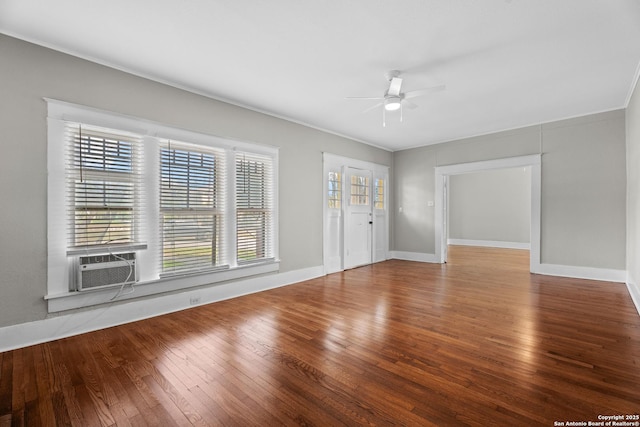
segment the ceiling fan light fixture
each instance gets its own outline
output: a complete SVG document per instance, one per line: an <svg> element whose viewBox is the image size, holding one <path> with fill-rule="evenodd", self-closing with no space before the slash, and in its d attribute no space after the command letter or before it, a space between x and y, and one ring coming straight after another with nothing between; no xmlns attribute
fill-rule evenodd
<svg viewBox="0 0 640 427"><path fill-rule="evenodd" d="M389 97L385 98L384 103L384 109L387 111L395 111L401 108L401 101L400 97L391 96L393 97Z"/></svg>

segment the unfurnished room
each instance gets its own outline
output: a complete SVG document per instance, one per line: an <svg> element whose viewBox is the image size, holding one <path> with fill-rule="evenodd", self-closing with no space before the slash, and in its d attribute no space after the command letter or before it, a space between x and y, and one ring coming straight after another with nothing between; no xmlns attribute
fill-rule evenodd
<svg viewBox="0 0 640 427"><path fill-rule="evenodd" d="M640 3L636 0L572 0L240 1L218 0L60 1L0 0L0 359L0 426L586 426L640 426Z"/></svg>

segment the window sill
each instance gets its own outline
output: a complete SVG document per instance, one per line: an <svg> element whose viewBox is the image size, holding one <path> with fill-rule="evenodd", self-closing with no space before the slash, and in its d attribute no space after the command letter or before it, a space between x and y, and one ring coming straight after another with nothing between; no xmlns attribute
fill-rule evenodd
<svg viewBox="0 0 640 427"><path fill-rule="evenodd" d="M156 280L136 283L134 287L135 291L129 295L130 286L126 285L123 295L112 301L111 300L121 287L116 286L105 289L93 290L78 292L69 292L44 296L48 303L48 313L55 313L74 309L130 300L137 298L214 284L262 274L277 272L279 268L279 261L273 260L264 263L241 266L230 269L203 274L167 277Z"/></svg>
<svg viewBox="0 0 640 427"><path fill-rule="evenodd" d="M84 248L80 247L67 250L66 255L69 256L77 256L79 255L86 256L102 254L115 253L130 252L139 250L143 250L147 249L147 243L141 243L139 244L120 244L118 245L114 244L106 246L101 246L89 248Z"/></svg>

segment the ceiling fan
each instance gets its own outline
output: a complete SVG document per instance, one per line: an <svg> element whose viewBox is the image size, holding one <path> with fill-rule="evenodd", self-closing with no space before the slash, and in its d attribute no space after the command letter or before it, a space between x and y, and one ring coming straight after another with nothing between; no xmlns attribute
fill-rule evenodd
<svg viewBox="0 0 640 427"><path fill-rule="evenodd" d="M382 97L347 97L347 99L381 100L378 103L364 110L363 113L366 113L383 105L382 114L383 112L383 126L386 126L386 112L400 111L400 122L403 118L402 112L403 106L413 109L418 107L415 103L411 102L410 99L426 95L440 90L444 90L446 86L442 85L405 92L401 91L403 79L400 76L401 72L397 70L392 70L385 74L390 86Z"/></svg>

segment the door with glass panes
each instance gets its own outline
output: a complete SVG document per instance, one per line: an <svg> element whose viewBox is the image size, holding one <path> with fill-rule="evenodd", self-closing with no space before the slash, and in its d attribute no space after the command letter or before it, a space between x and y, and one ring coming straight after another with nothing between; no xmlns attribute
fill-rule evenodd
<svg viewBox="0 0 640 427"><path fill-rule="evenodd" d="M371 171L350 167L346 169L345 196L346 203L345 210L344 268L346 269L372 263L372 227L373 223L371 190L372 176Z"/></svg>

